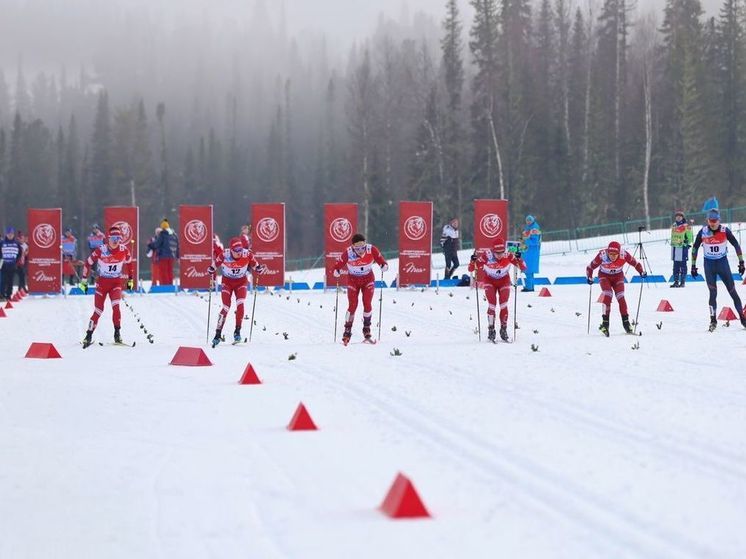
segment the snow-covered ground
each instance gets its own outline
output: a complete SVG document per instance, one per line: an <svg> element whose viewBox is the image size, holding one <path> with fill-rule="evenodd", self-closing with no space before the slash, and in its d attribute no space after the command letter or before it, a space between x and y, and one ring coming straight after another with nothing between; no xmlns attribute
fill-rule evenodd
<svg viewBox="0 0 746 559"><path fill-rule="evenodd" d="M25 299L0 320L0 558L258 558L733 557L746 557L746 387L743 365L746 331L734 323L709 335L706 286L701 282L676 290L656 284L643 289L639 338L624 335L614 307L611 339L598 335L598 286L593 287L591 334L586 334L589 286L551 286L552 298L518 293L518 338L512 345L477 342L474 292L466 289L384 291L382 340L375 346L354 343L346 348L333 343L334 292L265 293L257 296L255 337L251 345L210 349L205 345L207 302L195 295L134 295L127 300L156 341L150 346L130 310L123 308L123 334L138 345L134 349L96 345L84 351L79 344L92 308L92 297ZM394 522L376 510L398 471L410 476L434 518ZM593 253L543 258L541 276L581 275ZM205 347L215 365L204 369L168 366L179 345ZM299 401L304 401L321 430L289 433L285 427ZM53 342L64 358L58 360L23 359L31 341ZM669 275L668 247L661 244L646 246L654 273ZM264 384L244 387L236 383L250 361ZM108 306L96 337L108 341L112 331ZM628 299L634 316L640 285L628 285ZM655 312L662 297L671 301L674 313ZM733 306L721 286L719 303Z"/></svg>

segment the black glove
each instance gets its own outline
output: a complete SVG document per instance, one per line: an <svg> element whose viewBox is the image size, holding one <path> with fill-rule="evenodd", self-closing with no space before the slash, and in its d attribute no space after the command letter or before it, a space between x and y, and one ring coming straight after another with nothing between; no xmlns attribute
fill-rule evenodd
<svg viewBox="0 0 746 559"><path fill-rule="evenodd" d="M647 278L647 272L643 271L640 272L640 277L645 278Z"/></svg>
<svg viewBox="0 0 746 559"><path fill-rule="evenodd" d="M586 279L588 284L591 285L595 282L594 281L593 277L587 277Z"/></svg>
<svg viewBox="0 0 746 559"><path fill-rule="evenodd" d="M207 271L209 275L213 278L214 278L216 274L216 270L214 266L213 267L212 265L208 267Z"/></svg>
<svg viewBox="0 0 746 559"><path fill-rule="evenodd" d="M742 275L746 272L746 265L745 265L743 260L740 260L738 266L738 273Z"/></svg>
<svg viewBox="0 0 746 559"><path fill-rule="evenodd" d="M521 250L516 250L515 253L516 258L521 258L522 254Z"/></svg>
<svg viewBox="0 0 746 559"><path fill-rule="evenodd" d="M470 257L470 261L473 262L475 262L477 259L478 258L476 253L473 253Z"/></svg>
<svg viewBox="0 0 746 559"><path fill-rule="evenodd" d="M691 267L690 273L692 277L698 277L698 271L697 266L693 264Z"/></svg>

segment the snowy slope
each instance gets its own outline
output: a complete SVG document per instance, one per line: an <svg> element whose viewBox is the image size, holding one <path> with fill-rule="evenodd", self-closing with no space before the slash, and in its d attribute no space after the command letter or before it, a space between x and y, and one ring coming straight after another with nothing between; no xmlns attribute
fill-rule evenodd
<svg viewBox="0 0 746 559"><path fill-rule="evenodd" d="M0 557L214 558L585 557L744 557L746 553L746 392L742 366L746 332L735 323L709 335L705 284L690 283L684 291L649 285L643 292L639 339L623 335L615 308L609 340L596 333L600 312L594 301L590 337L586 332L589 286L551 286L552 299L518 293L518 337L514 344L477 343L474 291L462 289L384 291L382 340L376 347L355 343L346 348L332 342L334 293L302 292L258 295L253 344L207 349L214 367L184 368L167 365L179 345L205 345L207 302L194 295L148 295L127 299L156 340L149 346L129 309L123 308L125 338L138 342L136 349L94 346L84 351L79 346L92 305L92 297L24 300L0 324ZM417 521L392 521L376 510L398 470L410 476L435 518ZM544 258L541 276L581 275L592 253ZM284 429L299 401L305 402L321 431L292 433ZM31 341L53 341L64 357L60 360L23 360ZM669 273L668 249L663 244L646 246L654 273ZM250 361L265 384L239 387L236 382ZM112 332L108 307L96 336L107 341ZM634 313L640 286L628 285L628 300ZM654 312L661 298L668 298L676 312ZM720 303L733 306L721 288Z"/></svg>

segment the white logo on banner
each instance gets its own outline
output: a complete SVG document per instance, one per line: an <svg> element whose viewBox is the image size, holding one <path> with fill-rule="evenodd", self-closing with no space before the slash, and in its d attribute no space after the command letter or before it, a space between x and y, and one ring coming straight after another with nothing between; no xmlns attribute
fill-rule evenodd
<svg viewBox="0 0 746 559"><path fill-rule="evenodd" d="M411 216L404 222L404 231L406 236L413 241L417 241L423 238L427 232L427 227L425 219L419 216Z"/></svg>
<svg viewBox="0 0 746 559"><path fill-rule="evenodd" d="M259 220L256 226L256 229L259 239L265 242L273 242L279 235L280 230L278 222L274 219L270 217L266 217Z"/></svg>
<svg viewBox="0 0 746 559"><path fill-rule="evenodd" d="M122 243L126 244L130 242L133 236L132 234L132 230L128 222L124 221L118 221L114 223L113 222L112 227L116 227L120 229L122 236Z"/></svg>
<svg viewBox="0 0 746 559"><path fill-rule="evenodd" d="M483 216L480 222L480 230L483 235L488 238L495 238L502 230L503 226L502 221L499 216L493 213L490 213Z"/></svg>
<svg viewBox="0 0 746 559"><path fill-rule="evenodd" d="M56 233L55 229L52 225L45 223L35 226L33 233L33 239L35 244L42 249L50 248L56 242Z"/></svg>
<svg viewBox="0 0 746 559"><path fill-rule="evenodd" d="M206 272L201 272L197 270L194 266L190 266L187 270L185 274L186 277L191 278L200 278L205 277L209 274Z"/></svg>
<svg viewBox="0 0 746 559"><path fill-rule="evenodd" d="M404 265L403 270L404 272L411 273L422 273L426 271L426 269L424 268L417 267L413 262L409 262Z"/></svg>
<svg viewBox="0 0 746 559"><path fill-rule="evenodd" d="M342 217L333 220L330 225L330 234L332 238L339 243L343 243L350 239L353 233L351 221L346 218Z"/></svg>
<svg viewBox="0 0 746 559"><path fill-rule="evenodd" d="M54 282L57 278L55 277L46 275L41 269L34 274L33 278L35 281L42 282Z"/></svg>
<svg viewBox="0 0 746 559"><path fill-rule="evenodd" d="M184 236L190 244L199 245L207 238L207 228L204 222L197 219L189 221L184 227Z"/></svg>

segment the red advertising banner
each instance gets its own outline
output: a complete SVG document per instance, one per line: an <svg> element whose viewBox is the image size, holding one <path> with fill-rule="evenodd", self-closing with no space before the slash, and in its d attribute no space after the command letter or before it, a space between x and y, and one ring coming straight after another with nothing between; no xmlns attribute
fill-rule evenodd
<svg viewBox="0 0 746 559"><path fill-rule="evenodd" d="M258 280L258 284L266 286L283 286L285 282L285 259L286 249L285 226L285 203L269 203L267 204L252 204L252 249L259 263L267 266L267 270Z"/></svg>
<svg viewBox="0 0 746 559"><path fill-rule="evenodd" d="M117 206L104 208L104 234L108 235L109 228L113 226L118 226L122 233L122 244L128 247L131 253L133 265L133 278L135 282L134 290L139 288L139 207Z"/></svg>
<svg viewBox="0 0 746 559"><path fill-rule="evenodd" d="M62 289L62 271L61 242L62 210L58 209L27 209L27 216L29 255L28 256L28 270L27 281L30 293L60 293Z"/></svg>
<svg viewBox="0 0 746 559"><path fill-rule="evenodd" d="M350 246L352 237L357 230L358 222L358 205L354 203L326 203L324 207L325 249L325 256L326 286L334 286L338 280L333 275L333 268L337 260L346 248ZM347 271L343 268L341 278L339 278L340 285L347 285Z"/></svg>
<svg viewBox="0 0 746 559"><path fill-rule="evenodd" d="M508 200L492 199L478 199L474 201L474 245L476 249L484 249L492 247L494 241L498 238L502 238L507 242L509 233L508 220Z"/></svg>
<svg viewBox="0 0 746 559"><path fill-rule="evenodd" d="M200 206L182 205L179 208L180 275L180 288L185 289L209 289L210 278L207 269L212 264L213 214L213 205Z"/></svg>
<svg viewBox="0 0 746 559"><path fill-rule="evenodd" d="M432 238L433 206L432 202L415 202L401 201L400 205L399 228L399 271L398 286L403 287L411 285L429 285L431 276Z"/></svg>

